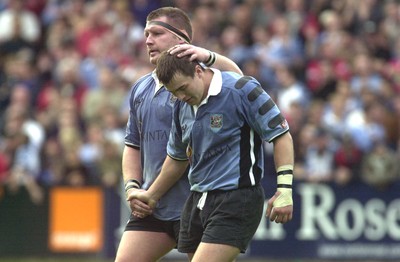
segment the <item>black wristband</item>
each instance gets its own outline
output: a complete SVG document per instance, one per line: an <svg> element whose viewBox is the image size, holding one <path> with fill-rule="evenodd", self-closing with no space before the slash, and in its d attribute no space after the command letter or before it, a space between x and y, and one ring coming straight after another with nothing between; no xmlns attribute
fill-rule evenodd
<svg viewBox="0 0 400 262"><path fill-rule="evenodd" d="M293 175L293 170L284 170L277 172L278 177L280 175Z"/></svg>
<svg viewBox="0 0 400 262"><path fill-rule="evenodd" d="M209 51L210 55L210 56L206 62L204 62L204 66L205 65L208 67L212 66L215 63L216 59L216 54L213 52Z"/></svg>
<svg viewBox="0 0 400 262"><path fill-rule="evenodd" d="M126 181L125 186L125 191L126 193L129 189L133 188L140 189L141 187L141 186L140 182L134 179L130 179Z"/></svg>
<svg viewBox="0 0 400 262"><path fill-rule="evenodd" d="M206 64L207 66L208 62L209 64L212 59L212 52L211 51L207 51L209 52L209 56L207 60L207 61L204 62L205 66Z"/></svg>
<svg viewBox="0 0 400 262"><path fill-rule="evenodd" d="M141 186L141 184L138 180L134 179L129 179L125 182L125 186L130 183L134 183L138 185L140 188Z"/></svg>
<svg viewBox="0 0 400 262"><path fill-rule="evenodd" d="M277 184L277 188L285 188L292 189L292 185L286 184Z"/></svg>
<svg viewBox="0 0 400 262"><path fill-rule="evenodd" d="M134 188L139 189L139 188L136 184L132 184L126 187L125 186L125 191L126 193L129 189Z"/></svg>

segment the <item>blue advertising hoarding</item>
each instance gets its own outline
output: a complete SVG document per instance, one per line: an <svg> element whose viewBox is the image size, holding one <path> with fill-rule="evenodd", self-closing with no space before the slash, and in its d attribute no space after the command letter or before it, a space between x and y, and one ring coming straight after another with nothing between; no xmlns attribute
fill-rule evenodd
<svg viewBox="0 0 400 262"><path fill-rule="evenodd" d="M355 183L342 187L332 184L321 184L301 182L295 182L294 187L294 216L292 221L284 225L272 223L263 218L247 253L250 257L265 257L285 259L295 258L360 260L365 259L392 260L400 261L400 184L395 184L383 191L378 190L361 183ZM274 184L266 178L265 186L267 199L275 192Z"/></svg>

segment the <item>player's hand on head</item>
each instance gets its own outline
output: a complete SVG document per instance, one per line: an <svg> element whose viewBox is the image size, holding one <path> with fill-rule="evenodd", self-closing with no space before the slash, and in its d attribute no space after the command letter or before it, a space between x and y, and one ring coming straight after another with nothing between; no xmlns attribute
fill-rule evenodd
<svg viewBox="0 0 400 262"><path fill-rule="evenodd" d="M201 62L203 62L207 61L210 55L210 52L206 49L196 46L189 44L180 44L174 46L167 51L172 55L176 55L179 57L189 56L189 59L192 61L197 60Z"/></svg>
<svg viewBox="0 0 400 262"><path fill-rule="evenodd" d="M291 192L290 190L290 193L277 191L271 199L269 199L267 208L266 212L266 216L271 220L269 221L274 221L277 223L284 223L288 222L292 219L293 213L293 204Z"/></svg>

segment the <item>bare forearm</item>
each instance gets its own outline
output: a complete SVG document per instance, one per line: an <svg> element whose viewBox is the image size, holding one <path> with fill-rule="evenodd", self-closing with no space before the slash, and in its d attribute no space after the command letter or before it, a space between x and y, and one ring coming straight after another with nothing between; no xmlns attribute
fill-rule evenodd
<svg viewBox="0 0 400 262"><path fill-rule="evenodd" d="M169 53L177 55L178 57L189 56L191 61L196 60L205 63L210 60L211 56L215 53L215 62L211 63L210 67L211 66L223 71L231 71L236 72L241 75L243 75L241 70L236 63L227 57L214 52L208 50L204 48L188 44L179 44L169 49Z"/></svg>
<svg viewBox="0 0 400 262"><path fill-rule="evenodd" d="M274 155L275 165L277 169L277 190L273 197L268 200L268 204L266 212L266 216L272 221L279 223L285 223L291 220L293 215L292 182L293 184L293 172L294 156L293 141L289 132L288 132L274 140Z"/></svg>
<svg viewBox="0 0 400 262"><path fill-rule="evenodd" d="M125 182L130 179L134 179L141 183L143 182L142 180L141 163L140 154L140 150L135 149L127 146L126 145L123 152L122 161L122 166L123 178Z"/></svg>
<svg viewBox="0 0 400 262"><path fill-rule="evenodd" d="M222 55L215 53L216 55L216 60L214 65L212 66L214 67L224 71L232 71L237 73L241 75L243 75L243 73L236 63L235 63L230 59Z"/></svg>
<svg viewBox="0 0 400 262"><path fill-rule="evenodd" d="M288 132L283 135L282 136L277 138L274 142L274 157L275 167L277 168L284 165L294 165L294 154L293 141L291 136L289 132Z"/></svg>
<svg viewBox="0 0 400 262"><path fill-rule="evenodd" d="M151 196L151 198L157 201L159 199L180 179L185 172L188 166L188 161L178 161L171 158L167 156L164 162L161 172L157 178L148 190L148 192Z"/></svg>

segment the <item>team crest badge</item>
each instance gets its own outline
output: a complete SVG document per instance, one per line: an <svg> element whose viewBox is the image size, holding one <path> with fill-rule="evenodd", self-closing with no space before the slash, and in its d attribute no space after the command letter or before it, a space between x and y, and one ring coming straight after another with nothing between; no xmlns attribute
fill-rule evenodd
<svg viewBox="0 0 400 262"><path fill-rule="evenodd" d="M210 127L212 131L216 133L217 132L222 128L223 124L223 115L221 114L212 114L210 117Z"/></svg>
<svg viewBox="0 0 400 262"><path fill-rule="evenodd" d="M177 97L171 94L169 99L169 103L172 105L176 102L177 98Z"/></svg>

